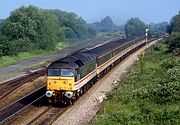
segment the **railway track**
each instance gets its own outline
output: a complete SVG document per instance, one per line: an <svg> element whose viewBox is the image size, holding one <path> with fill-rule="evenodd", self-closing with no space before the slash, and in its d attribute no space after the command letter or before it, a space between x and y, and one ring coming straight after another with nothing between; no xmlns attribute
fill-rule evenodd
<svg viewBox="0 0 180 125"><path fill-rule="evenodd" d="M7 106L0 110L0 124L4 124L8 122L14 118L15 116L19 114L23 111L30 107L31 105L36 104L39 102L44 101L46 99L45 96L46 87L44 86L42 86L42 87L36 90L22 98L11 104Z"/></svg>
<svg viewBox="0 0 180 125"><path fill-rule="evenodd" d="M29 125L35 125L39 124L38 125L42 124L45 125L49 125L53 123L58 117L66 111L69 107L49 107L46 109L36 117L26 124Z"/></svg>
<svg viewBox="0 0 180 125"><path fill-rule="evenodd" d="M33 105L37 103L41 102L46 99L44 94L46 90L45 86L42 86L41 88L31 93L6 107L0 110L0 124L8 123L8 121L10 121L16 116L20 114L25 110L29 108ZM44 124L52 124L62 113L66 111L69 107L48 107L36 117L28 122L27 124L29 125ZM40 70L40 74L36 73L28 78L28 76L26 77L19 79L20 80L22 79L22 83L20 84L22 85L23 82L28 82L28 81L36 78L42 75L43 75L43 73L46 73L44 68L41 72ZM17 84L18 79L17 79L5 84L4 84L0 86L0 91L4 86L4 88L13 87L13 85L16 89L18 85L19 87L19 84ZM156 39L152 39L148 41L148 43L154 40ZM0 93L0 98L3 97ZM24 81L23 79L27 79L25 80ZM41 73L42 71L42 74Z"/></svg>
<svg viewBox="0 0 180 125"><path fill-rule="evenodd" d="M44 69L41 69L37 71L26 75L12 80L5 82L1 84L0 85L0 100L1 100L9 94L14 90L26 83L35 79L41 76L47 75L46 74L46 68L42 68Z"/></svg>
<svg viewBox="0 0 180 125"><path fill-rule="evenodd" d="M36 105L36 103L42 103L45 99L46 101L45 94L46 88L47 87L43 86L42 87L34 91L18 100L5 107L1 109L0 110L0 124L6 124L12 121L13 119L14 118L22 113L29 108L33 107L32 106L32 105ZM8 95L15 89L30 81L32 81L37 78L41 76L45 76L46 74L46 68L44 68L39 70L24 76L8 81L1 84L0 85L0 99L2 99ZM41 120L41 122L39 121L39 119L42 119L43 116L48 113L57 115L53 115L54 119L57 118L60 114L68 108L60 108L62 109L52 107L50 108L49 108L43 112L30 122L27 124L33 124L39 122L40 122L40 123L44 121ZM83 48L82 49L72 52L74 53L82 51L83 51L87 48ZM53 122L52 118L50 119L48 123ZM48 120L48 117L45 118L45 122L47 118Z"/></svg>
<svg viewBox="0 0 180 125"><path fill-rule="evenodd" d="M46 68L43 68L39 70L29 74L25 75L9 81L5 82L0 84L0 100L1 100L12 92L12 91L26 83L35 79L41 76L47 75L46 74ZM77 46L72 47L72 49L70 53L67 54L70 55L74 53L80 52L81 51L85 51L87 47L88 48L89 48L99 45L99 43L97 44L92 44L91 46L91 44L87 46L83 47L85 46L80 47L76 45ZM119 38L116 38L106 41L106 43L112 41L112 40L116 40Z"/></svg>
<svg viewBox="0 0 180 125"><path fill-rule="evenodd" d="M0 124L2 124L6 123L12 119L17 115L24 111L24 110L29 108L32 105L38 102L40 102L41 99L45 98L44 94L45 92L45 88L44 86L37 90L36 90L29 94L23 97L15 102L14 102L7 106L0 109ZM17 78L0 84L0 100L1 100L11 93L14 90L18 88L24 84L28 82L30 82L41 76L47 75L46 74L46 68L42 68L44 69L41 69L32 73L22 76ZM72 50L72 52L70 54L86 50L86 48L82 48L77 50ZM36 119L31 121L30 123L32 123L41 117L41 115L46 114L44 113L46 112L50 112L48 111L50 110L46 111L36 118Z"/></svg>
<svg viewBox="0 0 180 125"><path fill-rule="evenodd" d="M41 76L47 75L46 74L46 68L43 68L39 70L29 74L25 75L9 81L5 82L0 84L0 100L1 100L8 95L14 90L26 83L35 79ZM112 39L107 41L102 43L103 42L98 43L100 42L90 43L92 44L87 43L81 47L82 46L76 45L74 47L70 47L72 48L70 53L67 54L69 55L82 51L86 51L87 48L97 47L96 46L104 44L114 40L118 40L120 38L114 38ZM66 56L68 55L63 55Z"/></svg>
<svg viewBox="0 0 180 125"><path fill-rule="evenodd" d="M12 122L13 122L14 118L15 120L17 116L19 116L28 109L33 110L33 107L36 106L47 103L46 100L45 94L44 94L46 89L45 86L44 86L39 89L33 92L28 95L4 108L0 110L0 124L8 124ZM47 124L47 125L51 124L62 114L71 106L64 105L60 105L62 106L51 106L44 108L44 110L34 118L29 120L29 122L25 124L28 125L32 125L43 124Z"/></svg>

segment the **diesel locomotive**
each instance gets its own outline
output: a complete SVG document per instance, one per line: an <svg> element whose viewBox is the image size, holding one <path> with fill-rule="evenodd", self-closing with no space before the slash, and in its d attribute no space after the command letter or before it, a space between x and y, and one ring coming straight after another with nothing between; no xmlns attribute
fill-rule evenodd
<svg viewBox="0 0 180 125"><path fill-rule="evenodd" d="M146 42L144 38L137 38L135 39L119 39L97 47L92 49L77 53L67 56L61 59L57 60L49 65L47 71L47 88L46 95L50 102L53 103L58 103L56 102L64 103L71 102L76 99L82 94L100 78L127 56L146 44Z"/></svg>

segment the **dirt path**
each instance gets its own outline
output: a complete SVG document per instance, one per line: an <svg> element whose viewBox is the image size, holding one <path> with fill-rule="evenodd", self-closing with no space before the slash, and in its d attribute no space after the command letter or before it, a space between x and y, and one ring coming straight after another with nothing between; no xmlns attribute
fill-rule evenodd
<svg viewBox="0 0 180 125"><path fill-rule="evenodd" d="M94 118L96 114L99 110L101 105L102 98L106 97L104 95L109 92L116 86L117 86L117 82L116 81L121 79L124 73L128 71L128 70L137 60L138 55L143 51L144 51L146 47L143 47L136 52L130 56L120 64L116 67L107 75L102 79L95 84L88 92L87 94L86 94L82 97L69 109L55 121L53 125L83 125L90 124L89 122ZM157 40L152 42L148 45L148 47L157 42L159 42Z"/></svg>
<svg viewBox="0 0 180 125"><path fill-rule="evenodd" d="M6 66L8 67L0 68L0 85L3 82L10 80L23 75L29 70L33 67L34 68L39 68L47 65L54 60L62 58L74 51L76 51L80 49L85 48L90 46L91 47L100 44L108 42L114 39L112 39L106 40L108 39L104 39L100 38L102 39L97 39L90 41L90 40L86 42L80 43L66 48L56 53L51 54L28 59L24 60L12 65ZM118 38L113 38L116 39Z"/></svg>

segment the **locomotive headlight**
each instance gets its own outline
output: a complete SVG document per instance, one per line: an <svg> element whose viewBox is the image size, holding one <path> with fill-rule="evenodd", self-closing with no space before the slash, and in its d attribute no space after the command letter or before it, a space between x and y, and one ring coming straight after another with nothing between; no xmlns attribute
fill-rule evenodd
<svg viewBox="0 0 180 125"><path fill-rule="evenodd" d="M74 93L69 91L65 93L65 96L68 98L72 98L73 94Z"/></svg>
<svg viewBox="0 0 180 125"><path fill-rule="evenodd" d="M52 91L46 91L46 96L50 98L51 96L52 98L53 92Z"/></svg>

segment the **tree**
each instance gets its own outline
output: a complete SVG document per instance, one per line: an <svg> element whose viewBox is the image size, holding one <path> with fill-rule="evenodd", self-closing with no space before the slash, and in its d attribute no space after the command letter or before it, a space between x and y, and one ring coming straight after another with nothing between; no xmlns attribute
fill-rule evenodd
<svg viewBox="0 0 180 125"><path fill-rule="evenodd" d="M90 23L92 24L88 25L96 31L99 32L100 30L101 25L100 22L93 22L95 23Z"/></svg>
<svg viewBox="0 0 180 125"><path fill-rule="evenodd" d="M180 32L180 12L172 18L170 24L167 28L168 33L172 34L170 33L175 32Z"/></svg>
<svg viewBox="0 0 180 125"><path fill-rule="evenodd" d="M5 20L2 19L0 19L0 23L1 23Z"/></svg>
<svg viewBox="0 0 180 125"><path fill-rule="evenodd" d="M113 31L113 27L114 25L112 20L111 17L107 16L105 18L101 20L100 25L101 25L100 28L101 26L101 31L104 32L108 32L108 31L112 32Z"/></svg>
<svg viewBox="0 0 180 125"><path fill-rule="evenodd" d="M168 50L171 52L172 52L177 55L179 55L180 53L180 32L173 32L165 41L165 42L168 46Z"/></svg>
<svg viewBox="0 0 180 125"><path fill-rule="evenodd" d="M88 37L96 35L97 34L92 34L92 30L87 29L89 28L87 24L82 18L77 16L75 13L71 13L55 9L56 10L48 10L52 13L57 16L59 23L60 27L63 27L63 31L65 32L65 37L68 39L79 39Z"/></svg>
<svg viewBox="0 0 180 125"><path fill-rule="evenodd" d="M95 29L94 29L89 26L88 29L89 34L92 36L96 36L96 32L97 33Z"/></svg>
<svg viewBox="0 0 180 125"><path fill-rule="evenodd" d="M170 33L169 37L165 39L165 43L168 45L168 49L169 51L174 53L176 55L180 55L180 12L172 18L170 24L167 28L168 33Z"/></svg>
<svg viewBox="0 0 180 125"><path fill-rule="evenodd" d="M63 11L59 10L49 10L41 9L37 7L33 6L29 5L31 6L25 7L23 6L19 8L12 12L8 18L4 20L0 20L0 56L11 55L15 55L19 53L20 52L24 52L37 50L41 49L46 50L53 50L56 46L57 43L65 40L65 38L70 39L79 39L91 37L96 35L96 31L90 27L89 26L82 18L77 16L76 14Z"/></svg>
<svg viewBox="0 0 180 125"><path fill-rule="evenodd" d="M125 31L126 37L130 37L141 36L145 34L145 32L146 26L144 22L143 22L138 18L131 18L130 21L129 19L125 25Z"/></svg>
<svg viewBox="0 0 180 125"><path fill-rule="evenodd" d="M0 33L2 30L4 20L2 19L0 19Z"/></svg>
<svg viewBox="0 0 180 125"><path fill-rule="evenodd" d="M114 25L113 21L112 21L111 17L107 16L105 18L100 21L102 22L95 22L91 24L90 25L91 29L92 28L97 32L112 32L120 30L119 29L119 27Z"/></svg>
<svg viewBox="0 0 180 125"><path fill-rule="evenodd" d="M3 41L3 47L7 48L7 43L11 45L11 54L15 54L19 52L34 51L32 50L38 49L42 49L47 50L55 48L55 44L63 39L63 34L58 24L58 20L56 16L49 12L45 10L43 10L33 6L28 6L30 7L21 7L18 9L12 12L11 13L10 17L7 18L4 22L2 30L2 35L8 39L5 44Z"/></svg>
<svg viewBox="0 0 180 125"><path fill-rule="evenodd" d="M159 35L163 34L167 32L167 28L169 24L168 22L160 22L162 23L153 24L155 23L150 23L148 26L148 27L150 30L149 31L149 35Z"/></svg>
<svg viewBox="0 0 180 125"><path fill-rule="evenodd" d="M1 33L0 34L0 57L3 56L3 51L2 53L3 47L2 43L3 41L2 37L3 37Z"/></svg>

